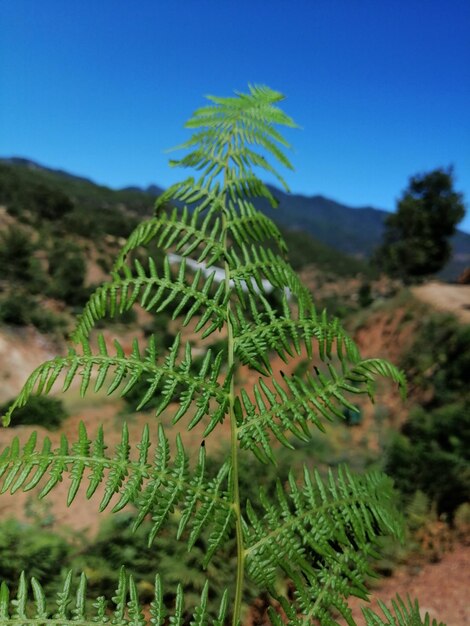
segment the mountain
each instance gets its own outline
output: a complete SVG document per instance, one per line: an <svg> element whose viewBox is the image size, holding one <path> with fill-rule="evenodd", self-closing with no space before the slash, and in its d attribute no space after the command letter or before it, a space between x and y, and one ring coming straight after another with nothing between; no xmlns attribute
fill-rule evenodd
<svg viewBox="0 0 470 626"><path fill-rule="evenodd" d="M306 232L323 243L344 253L360 258L370 257L376 247L380 244L387 215L386 211L370 207L352 208L319 195L307 196L296 194L288 194L274 187L269 186L271 192L280 204L277 209L272 210L267 202L262 201L257 204L262 210L279 224L288 229ZM441 277L448 280L455 280L465 267L470 266L470 235L458 230L451 240L453 248L453 257L441 273Z"/></svg>
<svg viewBox="0 0 470 626"><path fill-rule="evenodd" d="M12 157L8 158L0 158L0 164L15 166L33 171L41 172L55 176L88 184L95 185L95 183L90 179L73 174L61 169L56 169L44 166L30 159L19 157Z"/></svg>
<svg viewBox="0 0 470 626"><path fill-rule="evenodd" d="M319 195L307 196L296 194L287 194L276 188L270 186L270 190L279 203L279 207L272 212L267 203L260 203L262 209L281 225L292 230L298 230L307 232L329 246L355 256L368 257L381 239L387 212L370 207L358 208L352 208Z"/></svg>
<svg viewBox="0 0 470 626"><path fill-rule="evenodd" d="M2 199L2 189L5 185L31 188L40 185L65 193L74 203L84 210L96 211L97 209L104 210L111 210L120 207L140 215L149 214L152 209L155 197L163 192L163 188L152 185L146 191L138 187L131 187L115 190L103 185L99 185L90 179L59 169L50 168L29 159L18 157L0 158L1 175L0 186L0 203Z"/></svg>
<svg viewBox="0 0 470 626"><path fill-rule="evenodd" d="M369 258L376 247L380 244L388 212L370 207L352 208L319 195L309 196L298 194L288 194L274 187L270 187L271 192L279 200L279 208L272 210L267 202L259 201L258 206L284 229L310 235L319 242L345 254L361 259ZM15 185L19 186L40 184L55 188L66 194L80 209L82 215L87 213L126 211L142 216L151 214L154 198L162 192L162 188L152 184L146 189L134 186L116 190L97 184L88 179L71 174L62 170L52 169L25 158L14 157L0 160L0 202L2 202L2 183L7 179L15 178ZM464 268L470 265L470 235L458 230L452 240L454 251L453 258L440 275L446 279L455 280Z"/></svg>

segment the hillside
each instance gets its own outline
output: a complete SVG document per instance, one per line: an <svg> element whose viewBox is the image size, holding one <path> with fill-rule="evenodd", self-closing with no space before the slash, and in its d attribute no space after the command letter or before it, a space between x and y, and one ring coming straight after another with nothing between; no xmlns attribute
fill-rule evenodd
<svg viewBox="0 0 470 626"><path fill-rule="evenodd" d="M0 205L4 206L11 222L16 220L20 225L28 225L41 232L46 229L49 235L79 237L93 240L99 248L107 236L127 237L138 221L139 217L151 216L155 197L161 194L162 189L152 184L145 190L134 187L115 190L96 184L90 180L63 171L46 168L26 158L0 159ZM351 276L359 274L367 275L373 273L364 260L352 258L347 252L339 252L307 232L281 226L291 252L290 260L296 269L312 263L329 274ZM271 211L271 218L278 214Z"/></svg>
<svg viewBox="0 0 470 626"><path fill-rule="evenodd" d="M456 424L465 423L466 392L461 381L469 340L460 327L440 316L435 319L431 307L415 302L406 291L391 299L395 286L388 282L380 286L364 281L361 263L311 239L307 233L294 230L286 232L297 266L321 308L326 303L331 314L340 301L356 313L347 323L364 356L386 355L406 368L411 385L408 400L404 405L396 393L384 385L375 406L357 401L360 414L358 422L345 415L346 424L339 420L328 426L326 438L316 436L299 450L297 462L316 463L321 470L348 461L358 472L369 466L382 467L399 429L403 432L411 414L421 415L420 403L438 425L443 408L451 415L458 413L447 434L453 450L445 452L446 465L457 461L465 474L468 463L466 441ZM13 181L23 176L26 184L16 190L24 196L10 196L0 214L0 235L9 232L9 244L23 251L23 258L11 254L0 278L0 299L21 307L25 316L31 315L33 301L40 303L41 315L77 312L86 298L90 283L100 281L106 274L106 266L138 211L117 200L121 194L62 172L42 172L30 164L15 166L2 164ZM3 501L0 516L1 531L6 535L9 516L30 524L47 513L48 532L65 543L71 540L83 546L90 540L89 553L95 555L98 546L112 542L99 534L114 528L120 541L125 517L113 527L109 518L100 525L96 502L85 506L83 489L76 503L67 508L63 504L68 486L66 480L43 505L28 493ZM90 437L96 436L99 422L104 424L108 444L112 449L119 444L123 417L128 421L131 440L139 436L148 417L120 398L102 393L80 400L77 383L63 399L68 414L59 430L49 433L40 425L40 437L49 434L53 446L59 446L62 433L74 440L81 420L86 422ZM1 402L15 394L31 367L56 352L65 353L63 338L45 337L29 325L22 329L0 326L0 356ZM433 588L435 605L425 596L425 606L460 626L466 623L463 608L454 600L449 614L436 565L430 578L424 564L422 578L402 577L400 569L377 595L388 600L393 591L412 588L413 581ZM160 344L182 327L182 317L170 322L164 311L151 323L140 318L121 320L131 324L99 327L109 339L117 337L128 355L132 349L131 336L137 335L142 344L151 332ZM449 546L427 549L417 535L407 555L392 554L379 567L389 573L405 558L406 573L418 567L411 550L423 551L423 561L442 559L444 576L449 576L449 567L462 565L460 545L449 555ZM208 449L218 454L229 427L227 421L219 431L221 438L206 437L199 426L184 434L184 444L196 456L203 440ZM274 355L270 365L278 380L312 365L303 353L287 364ZM434 513L427 500L418 531L437 528ZM183 340L192 341L201 358L207 346L197 342L193 324L183 329ZM255 383L260 374L240 367L235 384ZM73 219L90 219L94 225L89 233L75 234ZM176 405L170 404L160 417L170 433ZM13 427L22 443L37 427L25 424ZM294 462L287 449L278 451L280 467L291 468ZM128 188L131 199L146 196L141 206L144 212L152 194ZM66 290L72 277L76 280L78 270L82 273L79 291ZM323 272L314 266L301 267L308 255L323 264ZM157 557L160 566L166 553L174 556L174 544L168 544ZM107 580L101 562L96 568L95 581ZM38 319L43 329L58 322L46 316ZM1 447L8 445L10 432L0 431ZM137 539L128 539L130 548L142 555ZM86 194L95 194L96 212L85 208L92 200ZM21 538L13 543L22 549L26 542ZM156 422L152 420L151 435L155 438ZM449 395L444 402L440 396L444 388ZM439 366L430 370L429 359ZM176 569L172 558L168 571ZM265 481L269 488L271 476L267 474ZM409 455L408 463L419 454ZM53 181L60 179L60 189Z"/></svg>
<svg viewBox="0 0 470 626"><path fill-rule="evenodd" d="M23 158L0 159L0 204L7 204L12 195L22 195L15 190L41 186L52 187L70 197L75 207L68 219L83 234L105 232L109 234L119 234L111 231L114 227L111 223L121 214L150 215L154 199L162 190L153 184L146 189L136 187L114 190L98 185L87 179L59 170L54 170ZM372 207L352 208L319 195L309 196L298 194L288 194L271 186L272 193L279 200L279 207L274 211L266 204L259 202L259 207L283 228L291 233L299 233L304 237L309 234L315 241L321 257L326 247L342 253L347 258L368 259L381 240L387 212ZM454 281L466 266L470 266L470 235L458 230L452 240L455 255L440 274L442 279ZM364 267L356 266L355 272L364 271ZM336 252L330 255L329 263L337 256ZM5 185L7 189L7 199L5 195Z"/></svg>
<svg viewBox="0 0 470 626"><path fill-rule="evenodd" d="M53 187L69 196L80 208L92 210L116 208L120 206L140 214L146 214L152 206L154 197L162 192L162 188L152 185L147 191L133 186L119 190L113 190L105 186L97 184L91 180L62 170L49 168L30 160L18 157L12 158L0 158L2 188L4 185L6 176L14 176L18 184L24 185L27 189L34 185L42 184L48 187Z"/></svg>

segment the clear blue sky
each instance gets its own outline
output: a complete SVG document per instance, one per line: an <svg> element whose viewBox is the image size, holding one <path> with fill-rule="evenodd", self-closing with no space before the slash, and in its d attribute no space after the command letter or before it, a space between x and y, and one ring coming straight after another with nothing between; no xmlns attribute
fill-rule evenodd
<svg viewBox="0 0 470 626"><path fill-rule="evenodd" d="M294 147L291 157L296 169L286 177L293 192L324 195L353 206L367 205L392 210L410 175L442 166L454 165L457 189L464 192L468 209L464 229L470 232L470 0L236 0L3 0L0 6L0 156L22 156L84 176L113 187L154 183L165 186L181 177L184 172L168 169L166 149L179 143L188 136L182 125L206 94L229 95L234 90L245 90L248 83L264 83L286 94L285 109L303 128L287 134Z"/></svg>

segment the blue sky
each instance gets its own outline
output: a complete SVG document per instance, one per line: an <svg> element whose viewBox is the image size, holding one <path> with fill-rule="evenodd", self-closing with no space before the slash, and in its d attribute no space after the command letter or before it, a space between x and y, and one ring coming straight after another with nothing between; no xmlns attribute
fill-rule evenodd
<svg viewBox="0 0 470 626"><path fill-rule="evenodd" d="M61 168L113 187L154 183L165 186L181 178L183 172L169 169L167 149L189 137L182 125L207 94L230 95L233 90L245 91L248 83L264 83L288 96L283 107L303 129L288 131L295 171L286 176L292 192L322 194L352 206L370 205L392 211L410 175L442 166L454 166L457 189L465 194L468 209L463 228L470 233L470 2L466 0L388 0L236 0L76 0L4 0L0 5L0 156L25 156L49 166Z"/></svg>

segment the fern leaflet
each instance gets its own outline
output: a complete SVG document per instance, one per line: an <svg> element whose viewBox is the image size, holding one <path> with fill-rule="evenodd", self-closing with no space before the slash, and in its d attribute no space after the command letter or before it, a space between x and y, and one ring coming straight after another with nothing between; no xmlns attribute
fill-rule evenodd
<svg viewBox="0 0 470 626"><path fill-rule="evenodd" d="M262 490L260 494L260 502L264 510L262 518L257 514L251 504L247 505L245 527L245 555L248 573L255 582L268 588L275 597L276 572L280 567L295 584L298 613L317 619L326 626L336 624L330 610L333 606L348 620L349 614L346 599L350 594L366 598L365 578L371 574L369 558L375 554L375 541L381 534L390 534L400 537L402 530L394 509L391 480L380 474L372 473L359 478L351 475L346 468L340 468L336 480L330 471L326 483L316 471L312 476L305 468L303 485L299 488L293 475L289 475L289 492L278 482L276 502L272 502Z"/></svg>
<svg viewBox="0 0 470 626"><path fill-rule="evenodd" d="M41 448L37 448L37 436L34 432L22 448L17 437L13 439L11 446L2 451L0 458L0 493L21 491L29 491L40 485L39 498L45 497L68 473L70 480L67 499L67 506L74 501L87 474L89 480L85 498L90 499L102 484L99 510L104 511L114 499L113 512L121 511L127 504L133 504L138 512L133 526L136 530L148 514L152 517L153 522L149 537L149 545L153 541L159 529L175 508L179 508L181 516L178 529L178 539L187 529L189 547L193 546L204 528L212 525L212 532L209 541L208 561L233 525L233 513L230 506L229 479L229 462L223 464L214 478L205 477L205 447L201 446L198 461L191 476L188 465L188 458L180 437L177 437L175 459L171 460L169 443L161 425L153 461L149 457L150 439L149 427L145 426L139 443L135 446L138 453L137 458L132 458L127 425L123 425L121 440L117 446L114 455L107 455L102 427L98 430L97 438L93 441L89 439L85 425L80 423L78 441L71 445L63 435L58 449L53 449L49 438L45 437Z"/></svg>
<svg viewBox="0 0 470 626"><path fill-rule="evenodd" d="M150 623L144 616L144 606L139 601L136 583L132 576L128 576L122 568L119 578L119 584L115 594L109 601L100 596L92 604L86 596L87 586L87 576L82 573L75 593L73 593L72 572L67 573L62 588L57 594L55 608L49 609L50 604L39 582L32 578L30 592L24 574L20 578L16 598L10 598L10 592L6 584L2 583L0 589L0 625L5 626L17 626L29 624L45 626L95 626L99 624L111 623L115 626L146 626L151 623L155 626L162 626L167 623L183 626L183 615L184 599L181 585L177 590L174 610L170 613L163 603L163 591L160 577L156 575L154 589L154 599L149 607ZM227 592L223 596L216 619L210 619L207 614L208 604L208 585L206 584L201 595L199 604L193 608L193 615L191 623L195 626L210 624L214 626L222 626L227 615Z"/></svg>

